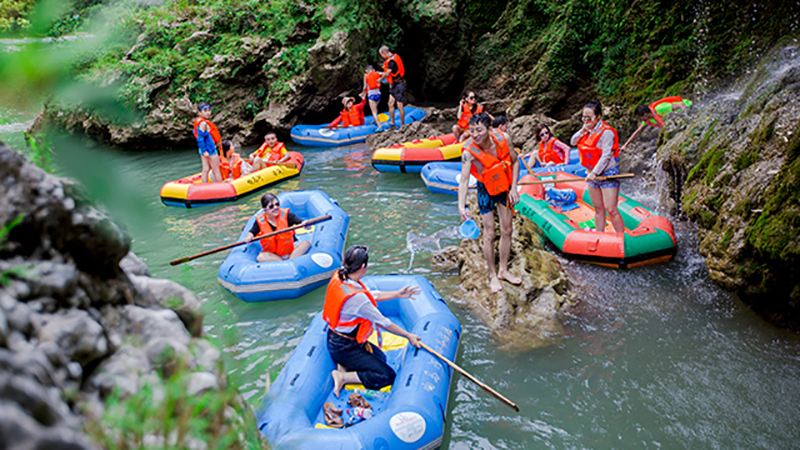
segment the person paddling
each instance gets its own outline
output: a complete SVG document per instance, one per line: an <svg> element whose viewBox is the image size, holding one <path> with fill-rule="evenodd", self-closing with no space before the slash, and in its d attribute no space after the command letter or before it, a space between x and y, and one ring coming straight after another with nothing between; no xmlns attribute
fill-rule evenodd
<svg viewBox="0 0 800 450"><path fill-rule="evenodd" d="M262 169L266 166L285 162L291 159L284 144L278 140L275 133L271 132L265 135L264 142L259 148L249 155L249 159L254 171Z"/></svg>
<svg viewBox="0 0 800 450"><path fill-rule="evenodd" d="M641 124L628 140L619 150L624 151L631 142L636 139L641 132L648 126L656 128L660 128L664 126L664 118L676 110L691 107L693 103L689 100L683 98L679 96L671 96L660 99L654 102L649 105L639 104L635 110L635 116L641 120Z"/></svg>
<svg viewBox="0 0 800 450"><path fill-rule="evenodd" d="M571 137L571 144L578 147L581 163L588 171L586 179L592 204L595 210L595 229L599 232L605 232L606 212L615 230L619 234L624 233L624 222L617 209L618 198L620 183L617 179L597 181L597 176L619 175L619 154L620 150L617 131L602 119L602 107L600 102L595 99L586 103L582 110L582 117L583 127Z"/></svg>
<svg viewBox="0 0 800 450"><path fill-rule="evenodd" d="M380 82L382 77L381 73L375 71L373 66L367 63L365 69L363 89L366 93L366 98L368 101L374 122L378 127L376 131L382 131L383 127L378 120L378 104L381 99Z"/></svg>
<svg viewBox="0 0 800 450"><path fill-rule="evenodd" d="M491 118L485 113L479 113L470 119L469 129L471 137L464 143L464 150L462 154L462 166L458 194L458 207L463 220L470 219L466 207L466 198L470 174L477 179L477 194L479 211L483 225L483 253L486 260L489 276L489 287L493 293L502 290L501 278L512 284L518 284L522 281L508 271L508 262L510 254L512 227L512 207L519 199L517 191L517 182L519 175L519 162L508 134L498 130L491 130ZM495 267L494 232L494 212L496 208L500 220L499 271Z"/></svg>
<svg viewBox="0 0 800 450"><path fill-rule="evenodd" d="M388 46L384 45L378 50L380 55L384 60L383 67L383 76L389 85L389 99L388 104L391 127L395 129L395 114L394 116L395 102L399 109L400 121L400 125L396 127L399 131L405 123L405 114L404 110L406 83L405 82L405 70L403 62L400 56L390 50Z"/></svg>
<svg viewBox="0 0 800 450"><path fill-rule="evenodd" d="M535 161L538 161L540 166L559 164L564 164L569 158L570 147L553 135L551 130L546 124L540 124L535 127L535 132L539 142L538 151L531 153L527 163L532 166Z"/></svg>
<svg viewBox="0 0 800 450"><path fill-rule="evenodd" d="M333 360L337 365L337 369L331 372L334 384L333 394L337 397L345 384L362 384L367 389L378 390L393 383L397 374L386 362L386 356L379 347L371 344L368 340L373 331L381 329L405 338L415 347L421 347L420 337L407 331L393 323L380 312L377 306L377 302L394 299L408 299L420 293L419 287L406 286L399 290L386 292L370 291L361 281L368 269L368 247L355 244L346 250L342 267L335 272L328 285L323 308L323 319L328 323L327 348Z"/></svg>
<svg viewBox="0 0 800 450"><path fill-rule="evenodd" d="M221 182L223 179L220 172L220 159L219 154L221 150L221 136L215 124L210 120L211 112L211 106L207 103L200 103L198 106L198 116L194 119L193 128L193 134L197 142L202 165L201 174L201 179L203 183L209 182L209 172L211 172L215 182Z"/></svg>
<svg viewBox="0 0 800 450"><path fill-rule="evenodd" d="M246 237L246 241L252 241L256 236L261 235L302 223L303 221L288 209L280 208L280 201L273 193L267 193L261 197L261 204L264 210L256 219ZM262 250L256 257L258 262L279 261L293 258L306 254L310 248L310 241L296 241L294 230L259 240Z"/></svg>

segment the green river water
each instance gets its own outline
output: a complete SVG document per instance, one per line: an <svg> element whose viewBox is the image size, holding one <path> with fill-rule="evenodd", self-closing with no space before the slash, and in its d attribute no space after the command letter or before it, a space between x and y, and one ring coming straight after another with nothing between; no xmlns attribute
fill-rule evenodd
<svg viewBox="0 0 800 450"><path fill-rule="evenodd" d="M410 273L426 275L449 302L464 328L458 361L464 368L520 404L521 414L514 413L465 379L457 376L451 391L445 446L452 449L497 448L796 448L800 434L796 421L800 396L800 337L769 325L709 280L690 225L676 222L679 252L669 264L626 271L616 271L563 261L581 302L566 319L567 335L554 346L520 353L498 351L485 326L458 304L459 282L454 274L438 272L430 263L431 252L440 246L457 243L455 228L459 221L454 197L429 194L418 176L380 174L369 166L369 151L364 145L333 149L301 149L307 161L302 175L274 189L323 189L351 215L348 244L361 243L371 246L370 273ZM168 260L232 242L249 216L258 208L258 194L231 204L186 210L162 206L158 196L161 184L200 169L196 150L128 152L105 147L83 138L55 134L55 170L79 180L90 197L111 213L133 237L133 250L149 264L152 275L172 279L192 289L204 303L206 334L223 349L231 379L252 406L259 406L267 376L274 380L323 302L324 288L296 300L257 304L242 303L216 283L216 271L226 254L209 256L178 267L169 267ZM622 191L654 208L656 195L628 182ZM19 130L11 124L0 129L1 140L19 142Z"/></svg>

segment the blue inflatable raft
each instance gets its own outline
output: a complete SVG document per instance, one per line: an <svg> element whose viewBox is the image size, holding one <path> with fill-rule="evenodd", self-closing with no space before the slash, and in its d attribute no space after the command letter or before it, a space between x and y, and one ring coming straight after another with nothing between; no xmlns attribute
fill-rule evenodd
<svg viewBox="0 0 800 450"><path fill-rule="evenodd" d="M287 299L299 297L327 283L334 271L340 267L350 218L339 206L337 202L321 191L295 191L279 193L278 197L282 208L287 208L303 220L328 214L333 217L329 220L312 225L310 231L302 228L296 231L296 239L312 241L311 247L307 254L289 260L273 262L257 262L256 257L261 250L260 242L255 242L233 249L221 265L218 272L218 280L225 288L244 301L253 302ZM263 214L263 208L250 218L243 229L240 240L244 239L259 214Z"/></svg>
<svg viewBox="0 0 800 450"><path fill-rule="evenodd" d="M326 124L314 125L297 125L291 128L291 137L294 142L300 145L315 147L333 147L365 142L369 135L376 133L377 126L371 114L367 114L365 118L365 124L361 126L329 129ZM410 106L404 107L405 115L405 125L423 119L426 114L424 110ZM384 124L388 122L388 113L381 113L379 118ZM400 115L397 109L395 113L396 123L400 123Z"/></svg>
<svg viewBox="0 0 800 450"><path fill-rule="evenodd" d="M379 391L366 391L362 386L346 385L339 398L333 397L331 372L335 367L326 347L327 325L318 313L264 399L257 415L259 429L273 448L310 449L426 449L438 447L442 441L452 373L451 369L427 351L413 347L403 338L383 332L383 347L389 364L398 372L394 385ZM363 279L369 289L395 290L407 285L419 286L421 293L412 299L395 299L378 303L381 312L398 325L420 336L423 341L449 359L455 360L461 330L460 323L430 283L421 276L389 276L367 277ZM359 391L372 407L374 417L341 429L328 428L324 421L323 404L328 401L342 409L345 425L350 421L346 397L354 391Z"/></svg>
<svg viewBox="0 0 800 450"><path fill-rule="evenodd" d="M460 179L461 166L461 162L434 162L423 165L420 175L427 188L434 193L453 195L457 195L458 187ZM565 172L582 177L586 175L586 169L578 162L578 152L574 148L570 153L570 160L568 164L545 166L536 165L532 168L535 173L539 174L546 173ZM520 169L520 179L527 174L527 168L521 164ZM474 177L470 175L469 188L475 188L476 182Z"/></svg>

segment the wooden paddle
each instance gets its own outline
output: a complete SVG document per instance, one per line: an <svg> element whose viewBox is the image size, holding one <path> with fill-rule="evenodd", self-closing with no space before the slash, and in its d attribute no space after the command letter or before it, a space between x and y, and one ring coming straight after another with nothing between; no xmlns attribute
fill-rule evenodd
<svg viewBox="0 0 800 450"><path fill-rule="evenodd" d="M567 179L558 179L542 180L522 182L517 183L520 185L532 185L554 183L575 182L586 181L586 178L569 178ZM620 179L631 178L636 175L633 173L623 173L623 174L604 176L599 176L594 179L598 181L616 179ZM547 176L547 174L542 174L541 176Z"/></svg>
<svg viewBox="0 0 800 450"><path fill-rule="evenodd" d="M297 229L306 227L313 224L331 219L332 215L325 215L303 221L299 224L254 237L252 240L233 243L200 253L172 260L169 264L173 266L180 264L205 256L219 252L255 241Z"/></svg>
<svg viewBox="0 0 800 450"><path fill-rule="evenodd" d="M433 349L423 342L420 342L422 348L423 348L441 360L465 377L516 411L519 412L520 410L518 405L501 394L489 386L481 382L463 369Z"/></svg>
<svg viewBox="0 0 800 450"><path fill-rule="evenodd" d="M517 153L518 159L520 159L523 163L527 170L529 174L533 175L534 173L524 157L521 155L520 150L519 148L514 148Z"/></svg>

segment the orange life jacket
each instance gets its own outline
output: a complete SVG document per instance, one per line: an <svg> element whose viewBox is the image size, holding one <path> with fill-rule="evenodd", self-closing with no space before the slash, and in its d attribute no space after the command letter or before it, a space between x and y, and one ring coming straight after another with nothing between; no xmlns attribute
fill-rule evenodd
<svg viewBox="0 0 800 450"><path fill-rule="evenodd" d="M551 137L547 142L540 142L538 152L538 159L544 163L551 162L557 164L563 164L564 160L561 154L554 150L554 145L557 139L555 137Z"/></svg>
<svg viewBox="0 0 800 450"><path fill-rule="evenodd" d="M274 147L268 147L266 143L262 144L256 151L251 154L251 158L256 157L264 159L267 162L275 162L281 159L283 155L281 150L286 146L281 142L277 142Z"/></svg>
<svg viewBox="0 0 800 450"><path fill-rule="evenodd" d="M615 129L603 121L599 131L593 131L588 134L581 136L577 144L581 164L590 171L594 168L602 155L602 150L596 146L600 138L605 131L612 131L614 136L613 148L614 152L614 158L619 158L619 149L618 134Z"/></svg>
<svg viewBox="0 0 800 450"><path fill-rule="evenodd" d="M359 126L364 124L364 118L363 109L352 106L349 110L345 109L343 112L344 115L346 113L348 119L347 121L349 124L345 126Z"/></svg>
<svg viewBox="0 0 800 450"><path fill-rule="evenodd" d="M198 129L200 124L204 122L208 125L210 134L211 134L213 142L219 147L221 144L221 136L215 124L209 120L205 118L199 116L194 119L193 130L193 134L196 139L198 136Z"/></svg>
<svg viewBox="0 0 800 450"><path fill-rule="evenodd" d="M653 114L653 118L647 121L648 124L655 127L663 127L664 123L663 119L656 111L656 106L660 105L664 103L683 103L683 98L679 96L669 96L671 97L666 97L651 103L648 107L652 114Z"/></svg>
<svg viewBox="0 0 800 450"><path fill-rule="evenodd" d="M355 288L340 280L337 270L332 277L327 287L323 310L323 318L328 324L331 330L341 326L357 326L356 341L360 344L366 342L372 333L373 329L372 323L368 320L364 318L358 318L348 321L340 321L341 312L345 302L358 293L364 293L376 308L378 303L363 283L357 280L357 282L361 289Z"/></svg>
<svg viewBox="0 0 800 450"><path fill-rule="evenodd" d="M461 117L456 124L462 129L466 130L469 125L469 121L472 116L479 113L483 112L484 108L481 104L477 105L475 112L473 113L470 105L466 102L462 104L462 112Z"/></svg>
<svg viewBox="0 0 800 450"><path fill-rule="evenodd" d="M382 76L381 74L373 70L365 75L365 81L369 90L380 89L380 79Z"/></svg>
<svg viewBox="0 0 800 450"><path fill-rule="evenodd" d="M391 57L384 61L383 66L383 71L385 72L389 70L389 63L394 60L397 65L398 69L396 75L390 74L386 77L388 84L393 84L395 76L399 79L403 79L405 75L404 65L401 58L395 52Z"/></svg>
<svg viewBox="0 0 800 450"><path fill-rule="evenodd" d="M288 256L294 249L294 241L295 231L289 231L259 240L264 252L268 252L280 256ZM275 228L273 228L267 219L266 212L257 216L257 220L259 227L259 233L260 235L272 232L278 230L288 228L288 209L281 208Z"/></svg>
<svg viewBox="0 0 800 450"><path fill-rule="evenodd" d="M495 145L495 149L497 156L485 152L470 139L464 149L469 152L477 161L482 166L479 171L473 163L470 170L473 176L485 186L488 193L493 196L509 191L511 186L511 180L513 175L512 168L513 167L508 142L502 134L498 134L499 138L492 134L491 137Z"/></svg>
<svg viewBox="0 0 800 450"><path fill-rule="evenodd" d="M226 159L221 158L220 163L220 169L221 175L223 179L227 179L230 175L232 169L233 178L235 179L241 176L242 163L242 159L238 153L234 152L230 162Z"/></svg>

